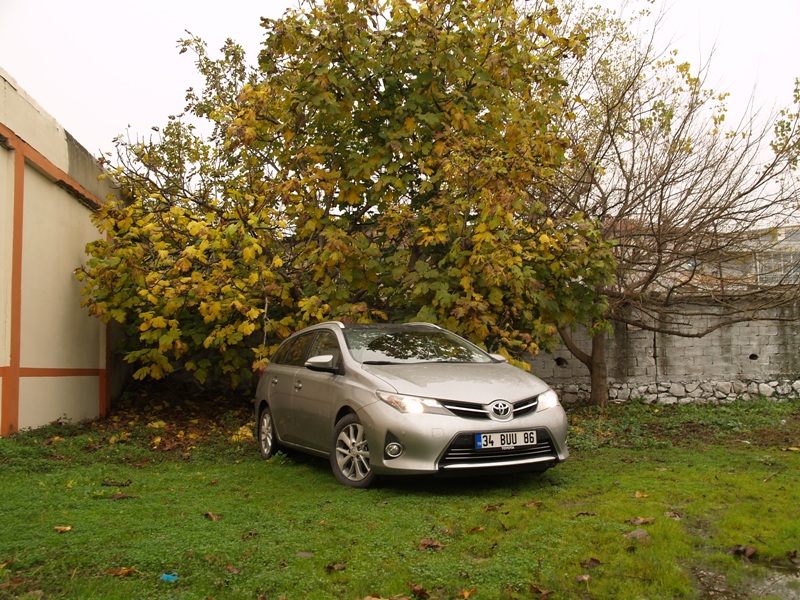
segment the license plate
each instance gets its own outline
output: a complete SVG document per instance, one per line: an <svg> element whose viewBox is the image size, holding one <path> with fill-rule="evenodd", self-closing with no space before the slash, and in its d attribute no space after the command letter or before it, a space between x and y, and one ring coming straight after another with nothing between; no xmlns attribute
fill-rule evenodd
<svg viewBox="0 0 800 600"><path fill-rule="evenodd" d="M536 430L530 430L528 431L481 433L475 434L475 448L479 450L484 449L511 449L536 445L537 441Z"/></svg>

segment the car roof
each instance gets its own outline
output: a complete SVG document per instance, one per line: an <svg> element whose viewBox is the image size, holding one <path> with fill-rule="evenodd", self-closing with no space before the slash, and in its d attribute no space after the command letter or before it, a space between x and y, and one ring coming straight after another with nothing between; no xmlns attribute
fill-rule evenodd
<svg viewBox="0 0 800 600"><path fill-rule="evenodd" d="M291 337L304 333L315 331L322 329L329 330L333 328L337 328L343 330L362 330L373 329L392 331L417 331L425 329L430 329L441 330L442 328L434 324L425 322L395 323L344 323L340 321L333 320L315 324L293 333Z"/></svg>
<svg viewBox="0 0 800 600"><path fill-rule="evenodd" d="M355 330L360 329L376 329L391 330L395 331L404 330L435 329L441 329L440 327L434 324L423 322L412 322L410 323L360 323L348 324L343 326L344 329L351 329Z"/></svg>

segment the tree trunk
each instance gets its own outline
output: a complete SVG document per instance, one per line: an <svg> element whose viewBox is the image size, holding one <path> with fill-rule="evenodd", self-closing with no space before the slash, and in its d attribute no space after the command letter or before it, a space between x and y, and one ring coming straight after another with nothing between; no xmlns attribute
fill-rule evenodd
<svg viewBox="0 0 800 600"><path fill-rule="evenodd" d="M608 400L608 385L607 366L605 353L606 343L606 333L598 333L592 340L592 348L590 364L588 366L590 373L591 392L590 395L590 404L602 407L606 407Z"/></svg>
<svg viewBox="0 0 800 600"><path fill-rule="evenodd" d="M572 355L585 365L589 371L591 387L590 398L590 404L602 407L606 407L608 400L608 385L607 368L605 352L606 346L606 334L601 332L592 338L592 348L590 354L580 349L566 329L559 328L558 332L565 345Z"/></svg>

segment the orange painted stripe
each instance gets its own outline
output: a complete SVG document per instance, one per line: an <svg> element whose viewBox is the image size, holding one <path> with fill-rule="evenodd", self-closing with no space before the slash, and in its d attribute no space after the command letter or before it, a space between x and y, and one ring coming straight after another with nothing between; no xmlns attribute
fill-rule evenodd
<svg viewBox="0 0 800 600"><path fill-rule="evenodd" d="M57 183L64 184L67 189L89 205L100 206L100 201L76 181L0 122L0 135L4 138L4 146L14 151L14 171L10 317L10 365L0 367L2 398L0 405L0 437L14 432L19 428L19 405L20 377L31 377L99 376L99 414L107 414L110 398L107 370L109 364L107 355L105 368L91 369L21 368L21 324L22 292L23 221L25 166L29 164Z"/></svg>
<svg viewBox="0 0 800 600"><path fill-rule="evenodd" d="M105 369L95 368L48 368L20 367L19 372L21 378L38 378L61 377L91 377L100 376Z"/></svg>
<svg viewBox="0 0 800 600"><path fill-rule="evenodd" d="M20 150L20 143L15 139L14 174L11 276L10 341L10 362L7 375L2 378L2 429L0 435L6 435L17 430L19 425L19 376L21 345L21 297L23 230L24 182L25 156Z"/></svg>
<svg viewBox="0 0 800 600"><path fill-rule="evenodd" d="M11 130L0 122L0 135L9 139L9 144L15 151L18 155L22 155L26 161L55 182L61 182L71 189L89 203L97 207L101 207L101 202L91 193L87 191L84 187L65 172L56 166L48 159L34 148L21 139Z"/></svg>

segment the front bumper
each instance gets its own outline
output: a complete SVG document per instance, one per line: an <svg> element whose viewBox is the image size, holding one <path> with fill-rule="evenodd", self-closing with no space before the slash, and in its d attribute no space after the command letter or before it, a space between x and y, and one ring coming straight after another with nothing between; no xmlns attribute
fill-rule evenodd
<svg viewBox="0 0 800 600"><path fill-rule="evenodd" d="M457 416L429 414L404 414L382 402L377 402L362 409L358 414L366 430L370 452L370 463L374 472L380 474L433 474L499 471L528 471L545 470L565 460L569 455L566 444L567 417L560 405L502 422L485 419L470 419ZM504 449L475 449L475 434L532 431L537 433L537 445ZM384 450L389 440L402 444L403 452L396 458L391 458L385 454Z"/></svg>

